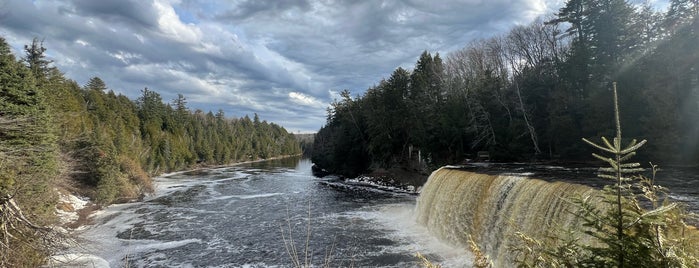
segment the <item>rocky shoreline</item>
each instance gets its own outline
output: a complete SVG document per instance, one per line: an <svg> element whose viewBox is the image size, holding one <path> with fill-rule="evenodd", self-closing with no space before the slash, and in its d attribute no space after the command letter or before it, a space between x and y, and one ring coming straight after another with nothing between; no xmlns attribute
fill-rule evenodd
<svg viewBox="0 0 699 268"><path fill-rule="evenodd" d="M54 227L54 230L71 235L84 229L93 224L91 216L103 207L91 202L89 198L78 196L65 190L57 190L59 197L59 201L56 206L56 214L59 219L59 226ZM108 262L102 258L91 254L81 253L70 253L66 254L51 255L45 267L89 267L106 268L110 267ZM66 248L80 247L79 238L73 238L72 241L64 241Z"/></svg>
<svg viewBox="0 0 699 268"><path fill-rule="evenodd" d="M78 195L79 191L71 187L74 190L60 189L56 189L59 199L56 205L56 215L58 218L58 225L52 228L60 232L74 236L79 236L79 232L94 224L93 218L97 214L107 208L93 202L87 197ZM87 268L102 267L110 267L107 261L95 255L84 253L66 253L51 256L45 266L48 267L83 267ZM299 155L282 156L234 163L226 165L208 166L198 166L191 169L161 174L153 178L160 178L188 172L193 172L198 170L227 167L252 163L275 160L292 157L298 157ZM75 241L70 242L66 242L66 248L80 247L78 242L80 238L75 238ZM129 203L141 200L142 199L124 200L113 204L125 203Z"/></svg>
<svg viewBox="0 0 699 268"><path fill-rule="evenodd" d="M427 180L430 174L428 173L416 170L411 170L403 168L376 169L369 173L364 174L354 178L347 178L333 174L330 172L314 164L312 168L314 176L321 178L328 176L336 176L345 183L349 184L358 185L374 188L387 191L409 193L414 194L418 194L421 188Z"/></svg>

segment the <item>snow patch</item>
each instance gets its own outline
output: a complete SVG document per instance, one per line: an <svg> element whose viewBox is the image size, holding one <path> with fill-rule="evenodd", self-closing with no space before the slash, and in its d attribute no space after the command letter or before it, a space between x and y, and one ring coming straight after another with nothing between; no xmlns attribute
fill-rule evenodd
<svg viewBox="0 0 699 268"><path fill-rule="evenodd" d="M359 177L345 180L345 183L352 185L358 186L362 186L377 189L382 191L400 193L413 194L417 193L415 187L411 185L399 185L392 179L389 181L384 181L374 178L366 176L361 176Z"/></svg>
<svg viewBox="0 0 699 268"><path fill-rule="evenodd" d="M85 197L79 197L75 195L69 193L67 194L60 191L57 191L59 195L59 201L56 207L56 213L59 217L60 223L65 224L73 222L79 219L78 211L86 207L89 202L89 198Z"/></svg>

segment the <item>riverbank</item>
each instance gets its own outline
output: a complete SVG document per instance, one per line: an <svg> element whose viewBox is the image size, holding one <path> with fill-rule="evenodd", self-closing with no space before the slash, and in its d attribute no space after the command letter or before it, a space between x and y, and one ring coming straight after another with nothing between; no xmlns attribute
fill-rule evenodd
<svg viewBox="0 0 699 268"><path fill-rule="evenodd" d="M378 169L354 179L349 179L350 181L367 182L383 187L391 187L414 193L419 193L422 186L426 183L430 173L416 170L412 170L401 168L391 168L387 169Z"/></svg>
<svg viewBox="0 0 699 268"><path fill-rule="evenodd" d="M294 155L287 155L279 156L263 159L259 159L232 163L223 165L198 165L188 169L184 170L166 173L163 173L153 177L155 178L160 177L164 177L181 174L189 172L195 172L200 170L211 169L230 167L240 165L270 161L302 156L302 154L298 154Z"/></svg>
<svg viewBox="0 0 699 268"><path fill-rule="evenodd" d="M104 207L93 202L87 197L80 194L80 190L72 186L56 189L59 196L59 201L56 206L56 213L59 219L60 226L69 230L76 230L83 226L92 224L90 216ZM201 165L184 170L159 174L152 177L152 179L165 177L208 169L222 168L254 163L269 161L301 156L301 154L295 155L286 155L273 157L265 159L259 159L232 163L224 165ZM136 198L129 200L119 200L122 202L116 202L108 205L127 203L138 201Z"/></svg>
<svg viewBox="0 0 699 268"><path fill-rule="evenodd" d="M348 185L346 190L338 190L323 182L342 184L334 177L320 179L310 173L311 162L307 159L293 158L234 167L226 167L181 174L156 179L157 188L154 196L146 197L143 201L109 206L94 215L95 224L79 231L83 245L61 253L68 254L90 254L105 259L113 267L278 267L290 265L290 257L286 251L279 224L283 224L286 232L293 234L296 242L304 243L311 218L309 253L313 256L324 256L328 248L333 247L334 257L333 266L380 267L416 267L416 260L413 255L418 251L441 261L440 250L436 250L429 235L416 225L412 217L416 196L385 191L379 191Z"/></svg>
<svg viewBox="0 0 699 268"><path fill-rule="evenodd" d="M357 184L383 190L398 192L403 192L415 194L419 193L420 189L426 182L430 173L428 172L412 169L396 167L387 169L381 168L373 170L370 172L362 174L356 177L349 178L340 175L334 174L314 164L312 167L313 175L320 178L331 175L336 176L340 179L349 184Z"/></svg>
<svg viewBox="0 0 699 268"><path fill-rule="evenodd" d="M70 235L74 235L92 225L96 224L93 219L95 215L98 215L106 209L113 205L133 203L141 200L137 199L127 200L123 202L116 202L105 206L101 206L93 202L87 197L80 194L80 189L72 186L68 187L56 188L59 200L56 206L56 214L58 218L58 225L53 227L59 231ZM108 262L96 256L89 254L74 254L59 254L51 256L47 264L48 267L109 267ZM190 169L160 174L152 177L152 179L163 178L175 175L211 169L230 167L242 165L283 159L302 156L300 155L288 155L280 156L264 159L259 159L232 163L224 165L201 165ZM79 244L79 238L73 241L67 244ZM65 245L68 247L74 246L72 245ZM154 179L154 184L158 181Z"/></svg>

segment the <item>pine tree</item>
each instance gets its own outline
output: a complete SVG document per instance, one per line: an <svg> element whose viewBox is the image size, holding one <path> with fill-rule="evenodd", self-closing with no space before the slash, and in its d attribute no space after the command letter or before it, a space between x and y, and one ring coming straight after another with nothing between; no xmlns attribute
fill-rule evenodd
<svg viewBox="0 0 699 268"><path fill-rule="evenodd" d="M551 236L565 239L552 239L534 238L521 233L517 238L520 243L511 250L517 255L516 262L519 267L693 267L699 266L699 250L696 246L699 236L695 229L688 228L685 222L689 216L676 204L667 199L667 189L654 184L657 167L651 164L652 174L651 178L638 174L645 169L640 168L640 163L628 162L646 142L633 140L623 147L616 82L613 86L614 102L614 116L616 135L611 142L603 136L600 145L583 138L584 142L603 152L608 156L593 153L594 157L607 163L609 167L599 169L599 177L612 180L614 184L606 187L596 196L585 196L567 201L578 205L578 210L571 212L582 222L582 226L570 226L552 231Z"/></svg>
<svg viewBox="0 0 699 268"><path fill-rule="evenodd" d="M613 180L615 181L616 197L616 202L615 206L616 212L614 216L616 219L615 227L616 231L616 241L613 241L614 250L616 251L618 267L625 267L626 256L625 237L624 229L626 221L624 219L622 199L631 193L625 191L631 190L627 186L632 179L627 176L643 171L639 163L624 163L635 155L637 150L646 143L646 139L638 143L634 138L627 146L622 148L622 137L618 105L618 96L616 87L616 83L613 83L614 112L616 129L616 136L611 144L605 137L602 137L603 145L596 144L584 138L581 140L600 150L612 154L612 157L606 157L593 153L594 157L608 163L610 167L600 169L600 177Z"/></svg>
<svg viewBox="0 0 699 268"><path fill-rule="evenodd" d="M97 77L92 77L85 86L86 91L87 90L93 90L101 92L105 92L107 91L107 87L105 83L101 78Z"/></svg>
<svg viewBox="0 0 699 268"><path fill-rule="evenodd" d="M31 70L16 61L4 39L0 37L0 231L0 249L3 253L0 257L0 267L29 266L38 266L55 245L42 240L42 236L51 237L50 231L40 226L52 222L55 200L50 183L57 173L56 139L53 133L53 125L42 91L38 89Z"/></svg>
<svg viewBox="0 0 699 268"><path fill-rule="evenodd" d="M35 37L30 45L25 45L24 48L26 55L24 59L32 73L39 83L43 83L46 79L50 72L53 68L49 66L53 61L47 59L44 53L47 49L43 45L43 41L44 40L40 41Z"/></svg>

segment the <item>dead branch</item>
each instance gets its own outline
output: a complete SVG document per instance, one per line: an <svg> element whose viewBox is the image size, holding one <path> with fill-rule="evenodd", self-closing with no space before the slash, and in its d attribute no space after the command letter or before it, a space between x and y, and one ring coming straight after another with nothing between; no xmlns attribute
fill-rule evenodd
<svg viewBox="0 0 699 268"><path fill-rule="evenodd" d="M65 234L51 228L35 224L25 216L22 210L11 195L6 194L0 198L0 251L4 253L0 257L0 267L8 267L12 266L10 256L10 252L15 251L18 245L23 244L41 252L49 254L63 247L64 243L69 240Z"/></svg>

